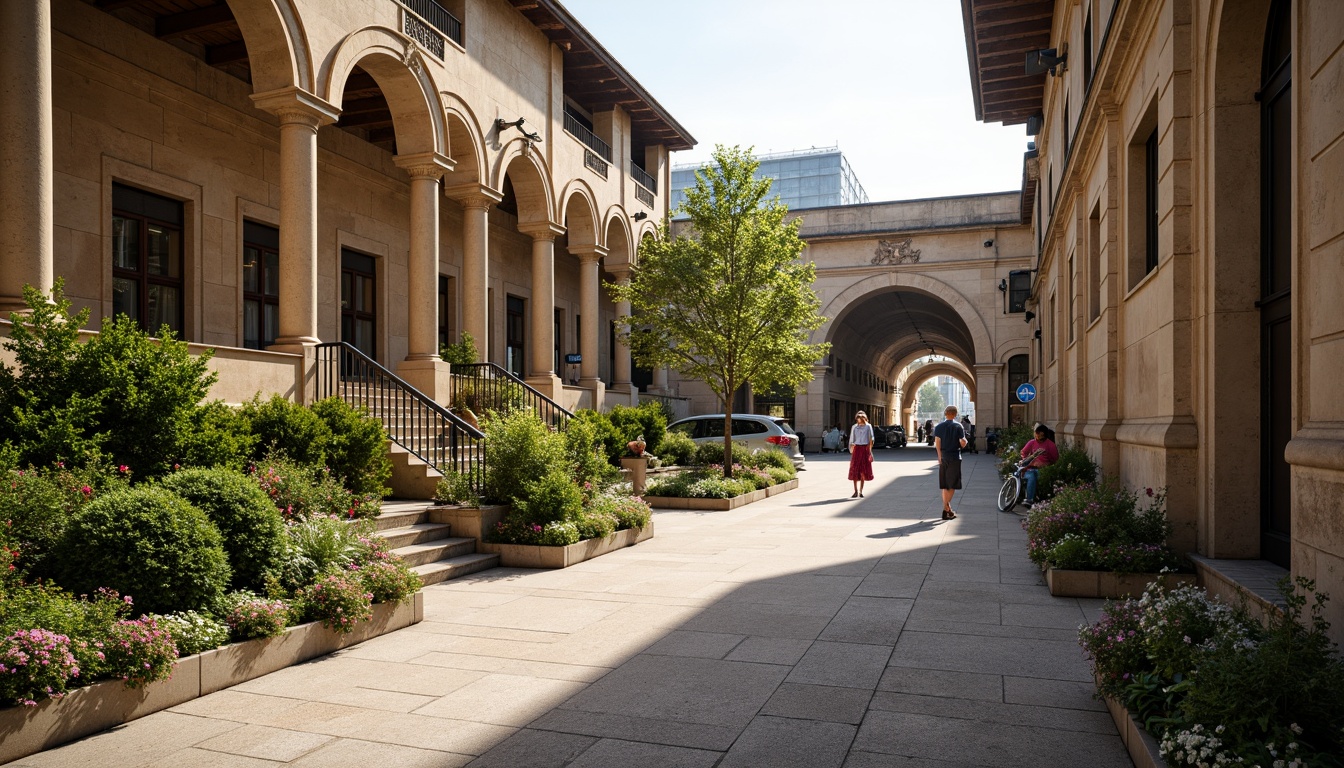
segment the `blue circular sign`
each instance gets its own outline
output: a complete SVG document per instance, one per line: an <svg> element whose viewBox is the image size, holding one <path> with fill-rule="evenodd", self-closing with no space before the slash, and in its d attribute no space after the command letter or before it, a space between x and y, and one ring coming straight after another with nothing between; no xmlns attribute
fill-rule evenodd
<svg viewBox="0 0 1344 768"><path fill-rule="evenodd" d="M1030 402L1036 398L1037 394L1036 388L1031 383L1024 383L1017 388L1016 393L1017 398L1024 403Z"/></svg>

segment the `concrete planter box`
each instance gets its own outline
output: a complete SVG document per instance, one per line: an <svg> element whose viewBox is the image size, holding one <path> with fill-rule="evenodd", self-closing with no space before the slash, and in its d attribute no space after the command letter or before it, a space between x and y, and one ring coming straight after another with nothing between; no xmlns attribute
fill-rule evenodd
<svg viewBox="0 0 1344 768"><path fill-rule="evenodd" d="M1167 765L1161 756L1159 747L1155 739L1130 714L1124 706L1109 696L1102 697L1114 721L1118 731L1136 768L1167 768Z"/></svg>
<svg viewBox="0 0 1344 768"><path fill-rule="evenodd" d="M335 633L316 622L290 627L282 635L237 643L177 660L172 677L138 689L127 688L123 682L115 680L103 681L70 691L62 699L41 701L37 707L16 706L0 709L0 765L60 745L246 681L410 625L423 620L423 594L418 592L412 601L399 604L386 603L375 605L372 619L362 623L348 634Z"/></svg>
<svg viewBox="0 0 1344 768"><path fill-rule="evenodd" d="M478 507L461 507L444 505L428 509L430 522L448 524L454 537L475 538L481 543L484 539L485 535L493 531L498 523L502 521L511 509L508 505L489 505Z"/></svg>
<svg viewBox="0 0 1344 768"><path fill-rule="evenodd" d="M1161 580L1169 588L1196 584L1195 574L1121 574L1112 572L1069 570L1046 567L1046 580L1052 596L1116 599L1141 596L1149 583Z"/></svg>
<svg viewBox="0 0 1344 768"><path fill-rule="evenodd" d="M651 520L644 528L620 530L602 539L592 539L565 546L524 545L482 542L477 545L480 552L500 555L500 566L505 567L549 569L562 569L638 543L653 538L654 526Z"/></svg>
<svg viewBox="0 0 1344 768"><path fill-rule="evenodd" d="M795 478L787 482L728 499L713 499L647 496L643 499L655 508L670 509L681 509L711 511L726 511L789 491L797 489L799 480Z"/></svg>

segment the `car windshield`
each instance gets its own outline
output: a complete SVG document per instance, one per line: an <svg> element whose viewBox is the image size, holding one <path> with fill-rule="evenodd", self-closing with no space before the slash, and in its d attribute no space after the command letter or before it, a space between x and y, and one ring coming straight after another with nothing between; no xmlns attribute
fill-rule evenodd
<svg viewBox="0 0 1344 768"><path fill-rule="evenodd" d="M796 434L794 430L786 420L781 419L777 419L773 422L780 427L786 434Z"/></svg>

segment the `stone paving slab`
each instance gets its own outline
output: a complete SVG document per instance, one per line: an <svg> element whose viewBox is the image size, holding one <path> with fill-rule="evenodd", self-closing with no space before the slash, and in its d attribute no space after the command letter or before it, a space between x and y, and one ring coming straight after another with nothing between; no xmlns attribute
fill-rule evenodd
<svg viewBox="0 0 1344 768"><path fill-rule="evenodd" d="M187 768L259 768L263 766L549 768L788 768L964 768L968 766L1129 766L1123 745L1092 690L1076 637L1078 625L1097 616L1101 601L1050 597L1039 571L1027 560L1019 517L994 510L997 476L988 456L967 459L956 521L942 521L931 450L879 451L865 499L850 500L845 455L810 457L799 490L727 512L658 511L656 538L559 572L496 568L425 589L425 622L15 763L30 768L181 766Z"/></svg>

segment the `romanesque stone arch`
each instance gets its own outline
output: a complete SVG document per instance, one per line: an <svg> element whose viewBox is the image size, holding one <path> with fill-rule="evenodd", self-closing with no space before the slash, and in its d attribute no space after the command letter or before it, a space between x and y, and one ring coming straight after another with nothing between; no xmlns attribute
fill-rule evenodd
<svg viewBox="0 0 1344 768"><path fill-rule="evenodd" d="M832 337L844 315L855 306L874 295L902 290L916 291L937 298L954 310L964 323L972 338L975 361L965 361L969 364L992 359L993 349L988 328L972 303L958 291L945 283L923 274L904 271L861 277L824 306L821 313L828 320L812 334L811 342L832 341Z"/></svg>
<svg viewBox="0 0 1344 768"><path fill-rule="evenodd" d="M339 109L343 99L345 83L355 66L359 66L372 76L382 91L392 114L398 155L428 153L447 154L445 113L439 101L438 90L430 78L417 43L401 34L383 27L367 27L347 35L331 54L323 68L322 97Z"/></svg>
<svg viewBox="0 0 1344 768"><path fill-rule="evenodd" d="M919 388L926 382L938 376L952 376L966 385L972 401L978 403L978 392L976 380L963 366L949 362L938 362L920 367L908 377L902 391L901 413L905 413L907 409L912 408Z"/></svg>
<svg viewBox="0 0 1344 768"><path fill-rule="evenodd" d="M312 56L300 16L293 6L292 0L226 0L238 24L246 45L254 93L265 93L288 87L295 87L308 92L315 92L315 84Z"/></svg>
<svg viewBox="0 0 1344 768"><path fill-rule="evenodd" d="M633 234L629 221L628 215L623 208L617 205L612 205L606 213L603 229L604 236L601 244L607 248L606 264L610 267L621 266L630 266L634 252Z"/></svg>
<svg viewBox="0 0 1344 768"><path fill-rule="evenodd" d="M590 186L584 180L576 179L569 183L562 194L558 219L567 229L569 250L573 251L596 247L600 244L596 197Z"/></svg>
<svg viewBox="0 0 1344 768"><path fill-rule="evenodd" d="M486 174L488 167L485 145L484 133L473 111L467 103L457 95L449 92L440 92L440 102L444 108L447 149L446 153L454 163L455 167L444 179L446 188L469 185L473 187L486 183Z"/></svg>
<svg viewBox="0 0 1344 768"><path fill-rule="evenodd" d="M503 190L506 175L511 180L518 205L518 220L520 227L526 225L536 225L559 222L550 174L539 152L526 139L518 138L509 141L496 159L491 175L490 187Z"/></svg>

